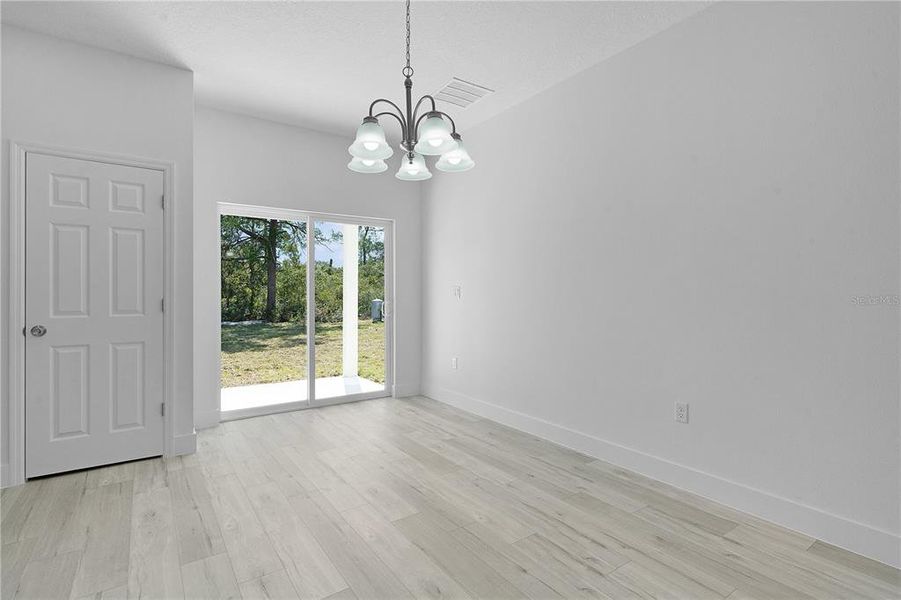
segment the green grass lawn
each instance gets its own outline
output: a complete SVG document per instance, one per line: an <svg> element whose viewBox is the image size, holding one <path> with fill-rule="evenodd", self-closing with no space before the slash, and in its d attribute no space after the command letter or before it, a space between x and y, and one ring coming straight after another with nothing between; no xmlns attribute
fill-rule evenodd
<svg viewBox="0 0 901 600"><path fill-rule="evenodd" d="M293 323L226 326L222 328L221 366L222 387L228 387L264 383L271 383L306 379L307 359L307 339L305 325ZM384 360L385 352L384 323L361 320L359 326L359 376L384 384ZM317 324L316 347L316 377L342 376L342 328L340 323Z"/></svg>

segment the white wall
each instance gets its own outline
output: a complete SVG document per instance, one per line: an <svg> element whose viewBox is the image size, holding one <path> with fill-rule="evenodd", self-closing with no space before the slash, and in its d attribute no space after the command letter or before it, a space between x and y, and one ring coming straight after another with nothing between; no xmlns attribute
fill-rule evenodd
<svg viewBox="0 0 901 600"><path fill-rule="evenodd" d="M348 123L348 136L335 136L245 116L199 107L195 115L195 229L194 234L195 286L195 415L198 428L218 423L219 284L218 280L219 234L218 201L389 219L395 220L395 321L396 355L395 391L400 396L416 394L420 388L421 275L420 270L420 184L397 181L389 171L380 175L364 175L351 172L345 167L350 158L347 151L357 123Z"/></svg>
<svg viewBox="0 0 901 600"><path fill-rule="evenodd" d="M888 562L899 563L899 306L855 306L852 296L899 293L899 5L892 3L721 3L463 134L478 167L467 174L436 176L427 188L424 210L424 393L487 415ZM690 402L690 425L674 423L674 401ZM452 297L455 284L462 284L462 301ZM459 356L459 369L451 370L451 356Z"/></svg>
<svg viewBox="0 0 901 600"><path fill-rule="evenodd" d="M190 259L192 222L193 73L126 56L29 32L4 25L2 29L2 210L0 217L2 224L2 332L4 343L2 381L2 463L6 465L8 456L6 418L9 404L5 344L11 332L6 317L9 297L8 228L9 204L9 141L29 142L97 152L128 155L174 162L176 196L172 201L176 211L175 252L180 269L176 274L176 297L169 302L174 315L176 334L175 411L174 415L176 442L182 450L193 450L192 362L192 272Z"/></svg>

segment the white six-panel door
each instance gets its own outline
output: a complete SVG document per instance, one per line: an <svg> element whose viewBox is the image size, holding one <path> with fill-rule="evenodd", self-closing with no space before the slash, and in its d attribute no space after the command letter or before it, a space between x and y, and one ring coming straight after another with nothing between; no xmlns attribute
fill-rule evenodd
<svg viewBox="0 0 901 600"><path fill-rule="evenodd" d="M163 212L164 175L161 171L30 153L26 157L26 268L25 313L26 477L36 476L163 454L163 293L164 289Z"/></svg>

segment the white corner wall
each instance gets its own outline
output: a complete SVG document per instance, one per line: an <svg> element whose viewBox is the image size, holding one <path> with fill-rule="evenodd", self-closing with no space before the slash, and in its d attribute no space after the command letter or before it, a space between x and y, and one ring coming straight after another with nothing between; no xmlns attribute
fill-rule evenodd
<svg viewBox="0 0 901 600"><path fill-rule="evenodd" d="M895 3L729 3L719 4L537 96L464 135L478 166L470 173L435 176L426 189L423 217L424 262L423 389L428 395L559 442L891 564L899 565L899 305L857 305L855 296L899 295L899 5ZM690 402L691 423L674 422L674 401ZM462 300L453 298L453 285L462 285Z"/></svg>
<svg viewBox="0 0 901 600"><path fill-rule="evenodd" d="M7 421L9 403L6 343L12 332L7 317L9 294L8 218L9 214L9 148L12 141L169 161L175 163L175 194L172 204L176 211L175 252L180 268L175 278L175 297L169 304L174 314L176 335L174 419L176 451L193 451L192 294L191 242L192 228L193 73L4 25L2 31L2 203L0 210L2 273L0 314L2 318L2 364L0 452L5 473L9 455Z"/></svg>
<svg viewBox="0 0 901 600"><path fill-rule="evenodd" d="M218 201L395 220L395 371L394 392L396 396L415 395L420 391L421 313L420 184L397 181L389 171L380 175L364 175L351 172L345 167L350 158L346 151L354 133L355 123L348 123L348 136L342 137L198 106L195 116L195 210L194 218L195 326L195 417L198 428L217 424L219 419L219 259L220 255Z"/></svg>

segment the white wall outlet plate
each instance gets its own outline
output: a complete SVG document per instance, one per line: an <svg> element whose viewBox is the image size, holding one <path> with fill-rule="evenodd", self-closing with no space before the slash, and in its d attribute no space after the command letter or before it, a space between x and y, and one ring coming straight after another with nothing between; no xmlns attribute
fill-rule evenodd
<svg viewBox="0 0 901 600"><path fill-rule="evenodd" d="M675 402L675 419L677 422L687 424L689 421L689 403Z"/></svg>
<svg viewBox="0 0 901 600"><path fill-rule="evenodd" d="M458 361L457 357L452 357L451 362L451 367L456 370L458 366Z"/></svg>
<svg viewBox="0 0 901 600"><path fill-rule="evenodd" d="M462 296L462 290L460 285L457 285L453 286L453 294L455 298L460 299Z"/></svg>

